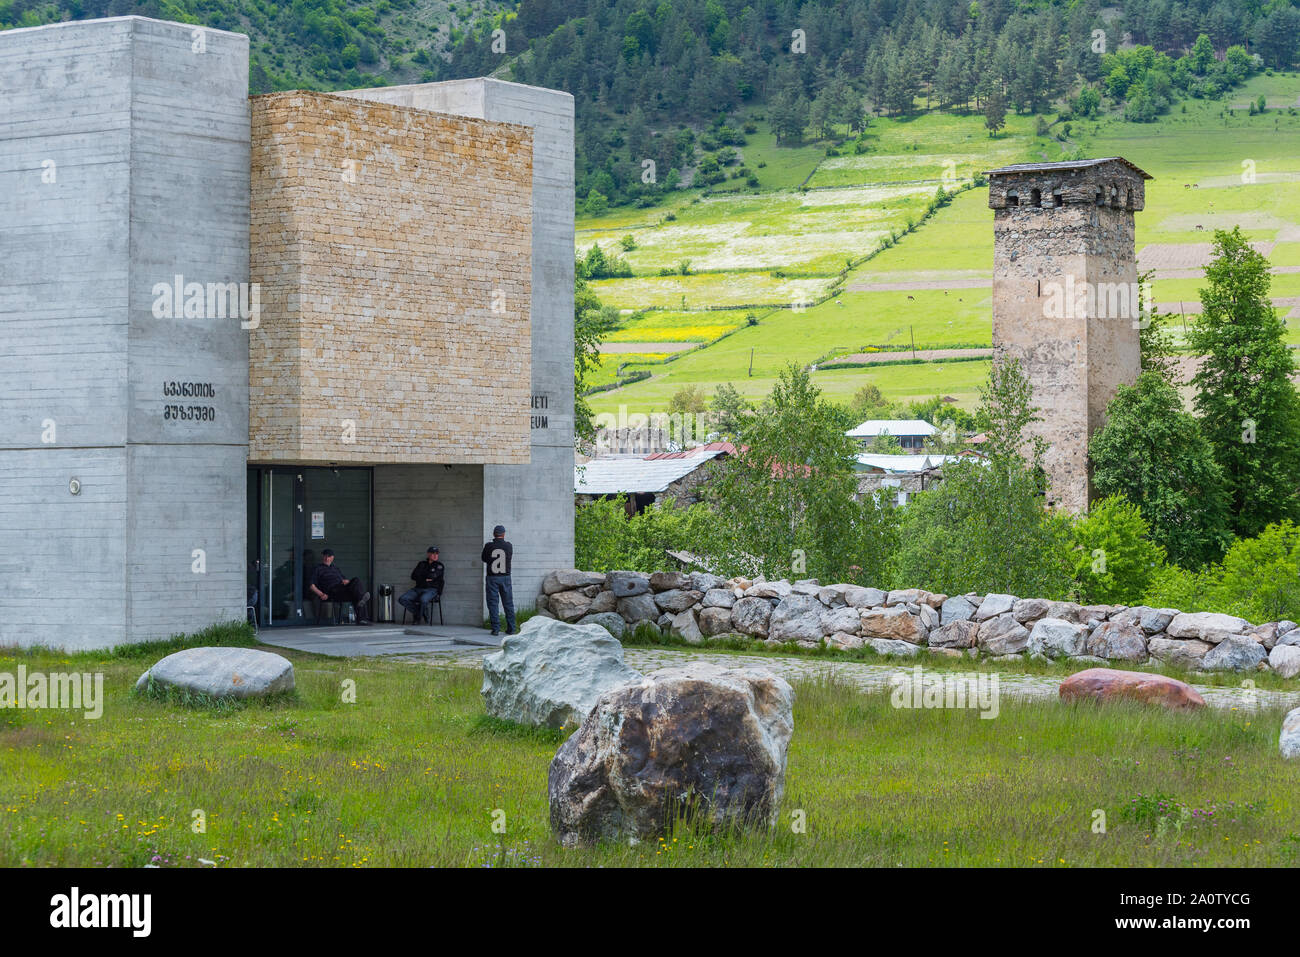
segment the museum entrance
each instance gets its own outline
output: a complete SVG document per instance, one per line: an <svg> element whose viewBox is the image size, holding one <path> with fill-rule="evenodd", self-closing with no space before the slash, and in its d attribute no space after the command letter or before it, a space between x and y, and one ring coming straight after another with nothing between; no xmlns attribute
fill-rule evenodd
<svg viewBox="0 0 1300 957"><path fill-rule="evenodd" d="M369 589L373 582L373 469L355 467L250 467L247 472L248 492L248 604L256 611L259 627L315 624L315 614L308 586L323 549L330 548L335 552L335 563L347 578L360 577Z"/></svg>

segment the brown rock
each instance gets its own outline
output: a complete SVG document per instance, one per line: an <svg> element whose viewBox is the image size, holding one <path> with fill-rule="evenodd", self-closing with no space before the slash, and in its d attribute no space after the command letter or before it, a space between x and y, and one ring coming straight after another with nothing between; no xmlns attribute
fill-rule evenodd
<svg viewBox="0 0 1300 957"><path fill-rule="evenodd" d="M1102 701L1119 700L1133 700L1174 710L1193 710L1205 707L1205 701L1197 691L1189 685L1167 676L1102 668L1093 668L1071 675L1058 687L1061 701L1084 700Z"/></svg>
<svg viewBox="0 0 1300 957"><path fill-rule="evenodd" d="M907 641L913 644L923 644L927 637L927 629L919 617L910 613L902 606L884 609L865 611L861 617L861 634L866 637Z"/></svg>
<svg viewBox="0 0 1300 957"><path fill-rule="evenodd" d="M660 592L677 589L691 589L691 580L688 574L677 572L656 572L650 575L650 587L655 592Z"/></svg>

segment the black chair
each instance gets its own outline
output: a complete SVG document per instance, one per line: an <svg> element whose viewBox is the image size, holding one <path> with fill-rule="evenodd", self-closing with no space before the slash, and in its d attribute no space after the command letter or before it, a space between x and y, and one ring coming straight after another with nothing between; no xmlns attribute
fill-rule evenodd
<svg viewBox="0 0 1300 957"><path fill-rule="evenodd" d="M445 625L441 603L441 594L439 593L435 598L421 605L420 614L414 624L419 625L423 625L424 611L427 606L435 604L438 606L440 621L440 625ZM403 616L402 623L406 625L408 615L410 615L410 609L403 605ZM431 609L429 613L430 620L429 624L431 625Z"/></svg>
<svg viewBox="0 0 1300 957"><path fill-rule="evenodd" d="M343 623L343 606L353 603L348 600L335 601L328 599L322 599L312 596L315 616L315 625L320 627L326 604L332 606L333 624L337 626Z"/></svg>

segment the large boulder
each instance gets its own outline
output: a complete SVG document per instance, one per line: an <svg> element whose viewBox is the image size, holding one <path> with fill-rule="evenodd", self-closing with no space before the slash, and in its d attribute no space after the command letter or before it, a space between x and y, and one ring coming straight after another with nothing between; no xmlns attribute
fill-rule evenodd
<svg viewBox="0 0 1300 957"><path fill-rule="evenodd" d="M627 597L617 599L617 611L627 622L634 624L640 621L655 621L661 613L654 600L653 596L647 593L640 593Z"/></svg>
<svg viewBox="0 0 1300 957"><path fill-rule="evenodd" d="M601 590L592 598L591 603L588 609L588 614L609 613L616 612L618 598L612 591L606 590Z"/></svg>
<svg viewBox="0 0 1300 957"><path fill-rule="evenodd" d="M905 641L914 644L922 644L927 640L928 631L919 616L907 611L905 606L890 607L862 612L860 630L863 637Z"/></svg>
<svg viewBox="0 0 1300 957"><path fill-rule="evenodd" d="M731 611L731 620L735 630L742 633L764 638L768 636L769 624L772 613L771 603L766 598L752 597L738 599Z"/></svg>
<svg viewBox="0 0 1300 957"><path fill-rule="evenodd" d="M651 574L649 580L650 586L654 592L661 592L673 590L691 589L691 577L687 573L671 571L659 571Z"/></svg>
<svg viewBox="0 0 1300 957"><path fill-rule="evenodd" d="M977 639L978 647L990 656L1000 656L1018 654L1024 652L1029 643L1030 631L1015 620L1011 613L1004 613L980 624Z"/></svg>
<svg viewBox="0 0 1300 957"><path fill-rule="evenodd" d="M1279 747L1282 757L1287 759L1300 758L1300 708L1296 708L1287 713L1284 718L1279 740Z"/></svg>
<svg viewBox="0 0 1300 957"><path fill-rule="evenodd" d="M1300 646L1292 645L1276 645L1269 654L1269 664L1273 671L1284 678L1293 678L1300 674Z"/></svg>
<svg viewBox="0 0 1300 957"><path fill-rule="evenodd" d="M1170 638L1195 639L1217 644L1229 636L1242 634L1250 627L1248 622L1241 618L1226 614L1206 612L1181 613L1172 617L1165 629Z"/></svg>
<svg viewBox="0 0 1300 957"><path fill-rule="evenodd" d="M1214 647L1208 643L1193 639L1187 640L1153 637L1148 640L1148 650L1152 658L1172 666L1189 670L1199 670L1206 654Z"/></svg>
<svg viewBox="0 0 1300 957"><path fill-rule="evenodd" d="M782 599L794 593L792 586L783 580L774 580L755 583L749 588L745 590L745 596L772 599Z"/></svg>
<svg viewBox="0 0 1300 957"><path fill-rule="evenodd" d="M578 621L578 625L596 625L603 628L617 639L622 639L627 629L627 624L621 616L611 611L602 611L588 614ZM610 594L606 592L602 594Z"/></svg>
<svg viewBox="0 0 1300 957"><path fill-rule="evenodd" d="M688 587L692 590L703 592L726 587L727 583L726 579L715 574L697 571L690 574L690 583Z"/></svg>
<svg viewBox="0 0 1300 957"><path fill-rule="evenodd" d="M845 606L847 604L843 589L832 586L826 586L819 589L817 596L819 600L828 607L832 608Z"/></svg>
<svg viewBox="0 0 1300 957"><path fill-rule="evenodd" d="M821 624L821 616L826 607L814 596L802 594L793 594L780 601L772 613L769 624L768 637L774 641L819 641L824 633Z"/></svg>
<svg viewBox="0 0 1300 957"><path fill-rule="evenodd" d="M598 624L568 624L551 619L534 617L525 622L518 634L505 638L500 651L484 657L482 694L488 713L502 719L526 725L560 728L579 725L603 692L641 678L641 674L625 665L622 645Z"/></svg>
<svg viewBox="0 0 1300 957"><path fill-rule="evenodd" d="M942 604L940 610L941 625L945 626L954 621L968 621L973 618L976 608L974 604L962 596L954 596L945 600Z"/></svg>
<svg viewBox="0 0 1300 957"><path fill-rule="evenodd" d="M142 674L135 685L136 691L143 691L152 683L155 688L205 696L216 699L232 698L241 699L262 697L295 690L295 678L293 664L281 655L249 648L229 647L200 647L182 650L162 658Z"/></svg>
<svg viewBox="0 0 1300 957"><path fill-rule="evenodd" d="M866 646L883 656L902 657L914 657L920 654L922 648L918 645L907 641L879 638L866 641Z"/></svg>
<svg viewBox="0 0 1300 957"><path fill-rule="evenodd" d="M1116 700L1130 700L1157 705L1173 710L1190 710L1205 707L1205 701L1197 691L1186 683L1161 675L1102 668L1093 668L1072 675L1059 686L1059 696L1062 701L1089 700L1100 702Z"/></svg>
<svg viewBox="0 0 1300 957"><path fill-rule="evenodd" d="M841 586L831 586L837 588L842 588L846 604L861 609L876 607L884 604L888 594L880 589L848 584Z"/></svg>
<svg viewBox="0 0 1300 957"><path fill-rule="evenodd" d="M659 592L654 595L654 601L661 610L672 614L676 614L691 607L703 598L702 592L686 589L670 589Z"/></svg>
<svg viewBox="0 0 1300 957"><path fill-rule="evenodd" d="M566 622L576 622L589 612L593 598L586 596L582 591L572 590L551 593L548 598L549 611L557 618Z"/></svg>
<svg viewBox="0 0 1300 957"><path fill-rule="evenodd" d="M599 841L646 842L666 834L675 819L691 809L701 824L770 827L776 822L783 791L788 747L793 730L793 692L788 682L765 671L727 668L701 662L650 673L643 680L608 691L554 757L548 776L549 818L559 842L565 846L589 845Z"/></svg>
<svg viewBox="0 0 1300 957"><path fill-rule="evenodd" d="M1229 635L1224 637L1202 658L1201 669L1208 671L1253 671L1268 657L1268 653L1261 644L1250 637Z"/></svg>
<svg viewBox="0 0 1300 957"><path fill-rule="evenodd" d="M982 622L1012 611L1017 600L1015 596L1004 594L989 594L984 597L974 615L974 620Z"/></svg>
<svg viewBox="0 0 1300 957"><path fill-rule="evenodd" d="M688 608L672 616L667 629L670 635L681 639L690 644L699 644L702 639L702 633L699 627L693 610Z"/></svg>
<svg viewBox="0 0 1300 957"><path fill-rule="evenodd" d="M648 593L650 589L650 579L648 574L630 571L610 571L606 576L608 589L618 598L625 598Z"/></svg>
<svg viewBox="0 0 1300 957"><path fill-rule="evenodd" d="M958 619L949 622L936 630L930 632L928 642L930 647L945 647L962 649L975 647L979 630L981 626L977 623L969 620Z"/></svg>
<svg viewBox="0 0 1300 957"><path fill-rule="evenodd" d="M1062 601L1051 601L1044 617L1057 619L1082 625L1088 621L1088 611L1077 603Z"/></svg>
<svg viewBox="0 0 1300 957"><path fill-rule="evenodd" d="M820 615L820 624L823 634L830 635L839 632L850 634L855 634L859 631L861 614L858 609L847 606L823 609Z"/></svg>
<svg viewBox="0 0 1300 957"><path fill-rule="evenodd" d="M1048 616L1052 603L1044 599L1032 598L1018 600L1012 608L1013 617L1021 624L1030 625L1039 620Z"/></svg>
<svg viewBox="0 0 1300 957"><path fill-rule="evenodd" d="M1138 661L1144 661L1148 656L1146 636L1140 625L1132 621L1112 620L1099 625L1086 640L1087 653L1104 659Z"/></svg>
<svg viewBox="0 0 1300 957"><path fill-rule="evenodd" d="M605 584L607 576L603 573L589 572L574 569L552 570L543 580L543 592L549 595L559 592L575 590L594 585L599 586Z"/></svg>
<svg viewBox="0 0 1300 957"><path fill-rule="evenodd" d="M1087 654L1088 630L1086 626L1055 618L1042 618L1035 623L1031 632L1027 647L1029 654L1041 654L1051 658L1074 656Z"/></svg>
<svg viewBox="0 0 1300 957"><path fill-rule="evenodd" d="M710 637L732 632L731 613L730 607L706 606L698 614L698 627L702 634Z"/></svg>
<svg viewBox="0 0 1300 957"><path fill-rule="evenodd" d="M704 608L715 608L728 609L732 608L737 600L733 591L729 588L714 588L705 592L702 601Z"/></svg>

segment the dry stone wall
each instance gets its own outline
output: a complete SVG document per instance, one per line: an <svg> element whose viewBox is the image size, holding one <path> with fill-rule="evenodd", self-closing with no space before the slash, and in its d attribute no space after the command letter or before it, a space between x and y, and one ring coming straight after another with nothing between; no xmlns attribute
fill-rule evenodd
<svg viewBox="0 0 1300 957"><path fill-rule="evenodd" d="M689 643L736 633L775 645L792 644L807 648L854 649L868 647L883 655L912 657L922 654L1006 660L1022 658L1067 659L1082 663L1131 665L1162 663L1190 670L1250 672L1269 669L1288 679L1300 675L1300 627L1290 620L1256 625L1233 615L1142 606L1092 605L1000 594L941 595L920 589L885 590L849 584L822 585L816 580L797 581L727 578L701 572L589 572L571 569L554 571L545 577L537 605L539 614L569 622L602 624L613 614L632 628L646 622Z"/></svg>

